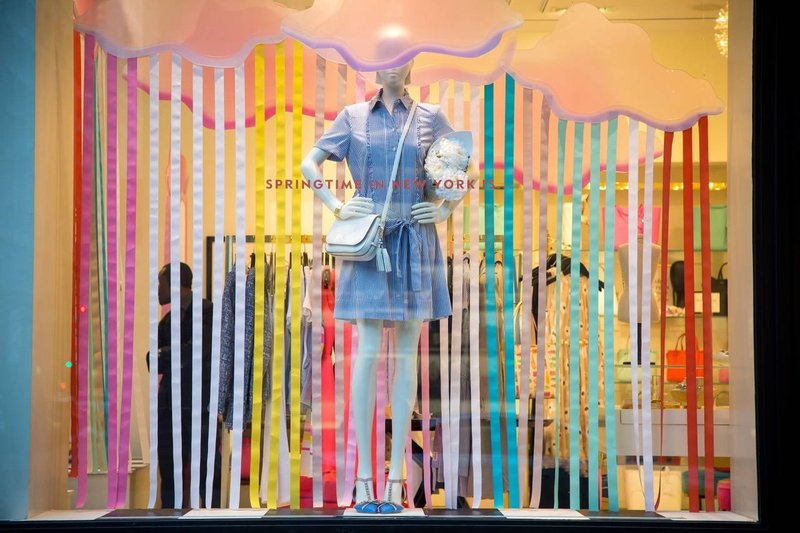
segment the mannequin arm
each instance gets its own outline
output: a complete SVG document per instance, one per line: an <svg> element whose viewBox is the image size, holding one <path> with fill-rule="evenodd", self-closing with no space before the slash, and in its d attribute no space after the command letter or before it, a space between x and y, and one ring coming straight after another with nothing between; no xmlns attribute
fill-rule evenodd
<svg viewBox="0 0 800 533"><path fill-rule="evenodd" d="M338 218L345 219L368 215L373 212L371 198L356 197L345 203L339 200L335 195L325 184L323 177L321 165L329 157L330 153L314 146L301 163L300 170L304 177L313 185L312 189L317 197L333 212L339 209Z"/></svg>

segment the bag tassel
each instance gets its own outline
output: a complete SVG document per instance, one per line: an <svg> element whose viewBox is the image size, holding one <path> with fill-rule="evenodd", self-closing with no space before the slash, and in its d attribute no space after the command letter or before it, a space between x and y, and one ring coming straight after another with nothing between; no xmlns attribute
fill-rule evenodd
<svg viewBox="0 0 800 533"><path fill-rule="evenodd" d="M376 255L376 267L378 271L385 272L391 272L391 264L388 252L384 246L380 243L378 251Z"/></svg>

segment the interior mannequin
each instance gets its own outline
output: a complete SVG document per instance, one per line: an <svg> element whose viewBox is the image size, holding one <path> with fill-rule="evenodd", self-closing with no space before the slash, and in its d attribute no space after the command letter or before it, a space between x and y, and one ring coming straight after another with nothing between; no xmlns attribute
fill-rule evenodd
<svg viewBox="0 0 800 533"><path fill-rule="evenodd" d="M632 322L630 315L629 300L629 279L628 264L630 251L627 243L620 246L617 252L619 257L620 267L620 271L623 283L618 305L618 320L628 323ZM654 293L653 286L658 268L661 251L660 245L652 244L651 263L651 286L647 289L651 291L651 305L650 322L656 322L660 320L659 297ZM633 322L638 323L642 323L642 319L641 315L642 309L641 303L642 299L642 274L643 236L639 234L638 241L638 290L637 292L639 300L637 317Z"/></svg>
<svg viewBox="0 0 800 533"><path fill-rule="evenodd" d="M340 261L337 274L335 318L357 323L359 340L351 388L358 454L358 465L355 492L356 509L365 512L397 512L402 509L404 447L417 391L417 347L423 321L448 317L451 312L442 252L434 225L447 219L459 201L437 202L425 197L423 160L432 141L453 130L438 105L419 103L402 148L399 168L386 222L384 244L390 256L391 272L378 271L375 261ZM413 64L376 72L382 88L371 101L347 106L303 160L301 170L306 179L322 186L313 188L316 195L338 218L347 219L382 212L398 142L413 102L405 88ZM388 479L382 502L367 508L362 503L375 500L372 475L371 438L376 388L376 371L383 327L396 327L395 377L391 392L393 438ZM339 161L346 160L355 184L356 194L344 204L323 184L321 164L328 159Z"/></svg>

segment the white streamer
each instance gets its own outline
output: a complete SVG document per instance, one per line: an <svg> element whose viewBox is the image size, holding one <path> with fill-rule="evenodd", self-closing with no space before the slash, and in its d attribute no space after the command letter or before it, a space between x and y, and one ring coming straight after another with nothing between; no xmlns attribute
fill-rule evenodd
<svg viewBox="0 0 800 533"><path fill-rule="evenodd" d="M651 385L650 374L651 315L652 279L651 265L652 251L652 236L653 172L654 142L655 131L651 126L647 126L646 143L644 198L644 228L642 270L642 337L641 342L642 350L642 414L645 510L655 512L654 494L652 436Z"/></svg>
<svg viewBox="0 0 800 533"><path fill-rule="evenodd" d="M195 281L193 285L192 310L192 407L190 504L192 508L200 508L200 480L202 409L202 362L203 340L202 280L204 279L203 260L203 126L202 66L193 65L192 70L193 106L192 110L193 128L193 220L192 240L193 256L192 261Z"/></svg>

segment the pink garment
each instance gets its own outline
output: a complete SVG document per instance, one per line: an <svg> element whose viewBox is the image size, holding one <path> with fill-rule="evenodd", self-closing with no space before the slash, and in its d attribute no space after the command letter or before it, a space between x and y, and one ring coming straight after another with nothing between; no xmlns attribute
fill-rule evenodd
<svg viewBox="0 0 800 533"><path fill-rule="evenodd" d="M614 248L617 249L622 245L628 243L628 227L629 219L628 208L623 206L615 206ZM652 211L652 243L657 245L660 236L661 210L661 206L653 206ZM637 227L637 235L644 235L644 206L639 204L636 221ZM605 217L604 213L601 219L604 225ZM603 208L603 213L605 212L605 208Z"/></svg>

